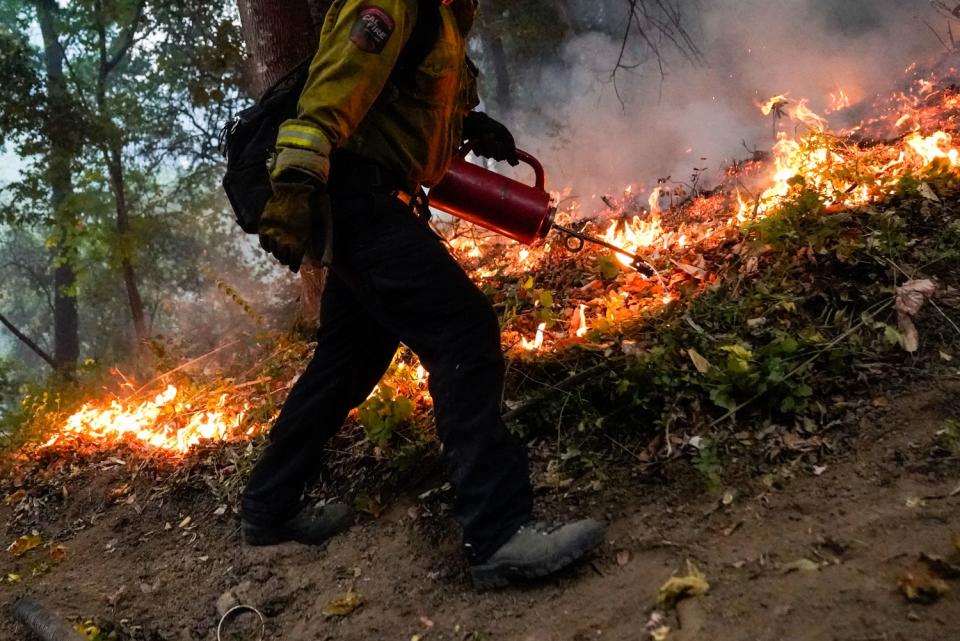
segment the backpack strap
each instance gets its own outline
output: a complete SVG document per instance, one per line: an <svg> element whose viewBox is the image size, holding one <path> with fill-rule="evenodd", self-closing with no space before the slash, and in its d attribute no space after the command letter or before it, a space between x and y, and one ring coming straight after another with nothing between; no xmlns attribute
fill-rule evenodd
<svg viewBox="0 0 960 641"><path fill-rule="evenodd" d="M417 19L410 37L401 53L391 76L393 82L407 86L411 86L415 84L416 73L434 48L440 33L442 21L440 10L440 0L419 0Z"/></svg>

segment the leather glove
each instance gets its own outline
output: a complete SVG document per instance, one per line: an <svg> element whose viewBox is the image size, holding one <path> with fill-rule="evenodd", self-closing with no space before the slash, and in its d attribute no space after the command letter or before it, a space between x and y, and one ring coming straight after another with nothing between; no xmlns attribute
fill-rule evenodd
<svg viewBox="0 0 960 641"><path fill-rule="evenodd" d="M315 254L315 248L323 246L324 222L330 220L330 201L324 185L313 177L294 169L283 173L273 181L273 194L264 209L258 227L260 246L296 274L299 270L306 253Z"/></svg>
<svg viewBox="0 0 960 641"><path fill-rule="evenodd" d="M482 112L471 112L464 118L463 131L464 138L471 146L474 153L483 157L491 158L497 161L506 161L512 166L517 166L519 162L515 140L507 127Z"/></svg>

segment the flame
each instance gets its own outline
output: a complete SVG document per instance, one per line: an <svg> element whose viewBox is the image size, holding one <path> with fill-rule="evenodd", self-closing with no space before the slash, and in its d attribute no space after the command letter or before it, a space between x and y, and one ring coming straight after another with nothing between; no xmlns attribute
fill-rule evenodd
<svg viewBox="0 0 960 641"><path fill-rule="evenodd" d="M789 104L789 101L785 95L778 95L773 97L772 97L760 105L760 108L763 115L768 116L776 110L781 108Z"/></svg>
<svg viewBox="0 0 960 641"><path fill-rule="evenodd" d="M224 441L241 434L241 426L247 410L246 404L233 408L228 407L230 398L228 394L222 394L212 408L202 411L193 411L190 404L175 403L180 391L172 384L152 399L133 406L126 406L115 399L106 407L98 407L94 404L86 404L66 419L60 432L42 445L48 447L67 439L81 436L104 442L120 442L131 439L148 446L171 453L183 453L204 441Z"/></svg>
<svg viewBox="0 0 960 641"><path fill-rule="evenodd" d="M939 131L930 136L924 137L918 133L911 134L905 141L910 149L923 160L924 166L930 165L939 160L947 162L950 167L957 167L960 159L960 150L953 147L951 135L943 131Z"/></svg>
<svg viewBox="0 0 960 641"><path fill-rule="evenodd" d="M576 332L576 336L581 338L586 336L589 330L586 319L585 313L586 305L580 304L578 309L579 319L579 326Z"/></svg>
<svg viewBox="0 0 960 641"><path fill-rule="evenodd" d="M523 350L530 351L538 351L543 346L544 340L544 335L546 327L546 322L539 324L534 340L531 341L525 338L521 338L521 344Z"/></svg>
<svg viewBox="0 0 960 641"><path fill-rule="evenodd" d="M688 198L680 211L663 196L677 194L668 178L648 194L648 213L637 215L646 187L625 186L621 202L605 196L596 213L579 210L587 204L568 204L558 215L566 224L598 214L589 232L629 252L649 258L662 272L649 280L630 270L585 281L575 298L553 290L558 304L568 309L567 338L590 340L621 323L688 298L679 283L712 283L704 250L737 235L739 228L775 213L783 202L805 189L815 190L826 206L859 207L895 194L905 176L922 176L922 169L960 169L960 151L954 139L960 114L960 92L933 76L910 83L910 88L876 100L874 115L846 131L829 131L827 119L811 110L807 100L791 100L787 94L774 96L759 106L763 114L776 116L777 135L770 162L757 156L741 174L738 168L726 174L728 180L708 194ZM45 446L85 437L108 445L131 440L175 456L202 442L251 437L257 428L244 423L248 405L229 393L218 394L213 400L184 399L184 392L171 384L147 400L90 402L65 420L61 430ZM534 269L556 267L561 250L546 243L529 247L506 243L482 230L465 237L461 228L452 227L450 247L469 269L474 282L497 291L529 279ZM404 356L383 383L426 406L428 373L419 362ZM520 336L519 350L545 353L563 348L565 340L545 342L547 322L540 322L533 338ZM850 90L840 88L828 98L827 115L851 107ZM532 310L518 309L516 316L527 328ZM505 341L512 344L518 334L515 326L508 326ZM617 253L616 259L627 267L633 263L629 256ZM570 299L582 300L585 295L593 299L573 306ZM687 215L684 223L676 223L678 211ZM596 254L585 251L581 260L588 261ZM789 126L781 118L788 118L799 126ZM589 313L594 320L592 329L586 320ZM571 200L569 188L561 200Z"/></svg>
<svg viewBox="0 0 960 641"><path fill-rule="evenodd" d="M852 101L843 88L839 88L836 92L830 94L829 99L830 104L825 111L827 115L847 109L852 105Z"/></svg>

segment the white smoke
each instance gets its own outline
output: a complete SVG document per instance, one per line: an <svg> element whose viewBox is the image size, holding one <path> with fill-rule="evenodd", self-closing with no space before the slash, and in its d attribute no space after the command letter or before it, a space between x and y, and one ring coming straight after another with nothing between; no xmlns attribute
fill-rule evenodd
<svg viewBox="0 0 960 641"><path fill-rule="evenodd" d="M621 38L596 31L567 40L555 61L533 73L534 79L516 99L517 109L512 116L520 146L540 156L546 165L553 189L571 186L589 214L591 195L611 192L630 184L649 191L662 176L686 182L695 167L705 167L715 173L728 161L750 156L744 146L769 150L773 142L772 123L760 113L757 104L776 94L788 94L791 99L809 98L811 109L823 111L830 103L830 95L841 89L856 102L889 91L904 78L904 71L912 62L940 54L944 50L925 22L945 22L924 3L887 0L715 0L706 10L687 13L687 27L703 53L705 65L692 65L664 45L664 76L653 60L634 70L619 70L615 85L610 77L621 48ZM617 12L607 11L605 20Z"/></svg>

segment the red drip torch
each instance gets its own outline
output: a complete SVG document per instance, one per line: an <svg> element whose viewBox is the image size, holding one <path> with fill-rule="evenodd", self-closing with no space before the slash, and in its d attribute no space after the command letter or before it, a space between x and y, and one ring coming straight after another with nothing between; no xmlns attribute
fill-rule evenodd
<svg viewBox="0 0 960 641"><path fill-rule="evenodd" d="M634 269L648 277L656 274L656 270L643 258L598 238L555 224L556 210L545 187L545 172L540 162L529 153L518 150L518 158L533 168L536 177L534 186L527 185L467 161L466 156L471 150L469 145L460 149L444 178L429 191L429 203L431 207L485 228L529 246L543 238L553 229L566 235L566 246L572 253L582 250L586 242L605 247L630 258Z"/></svg>

